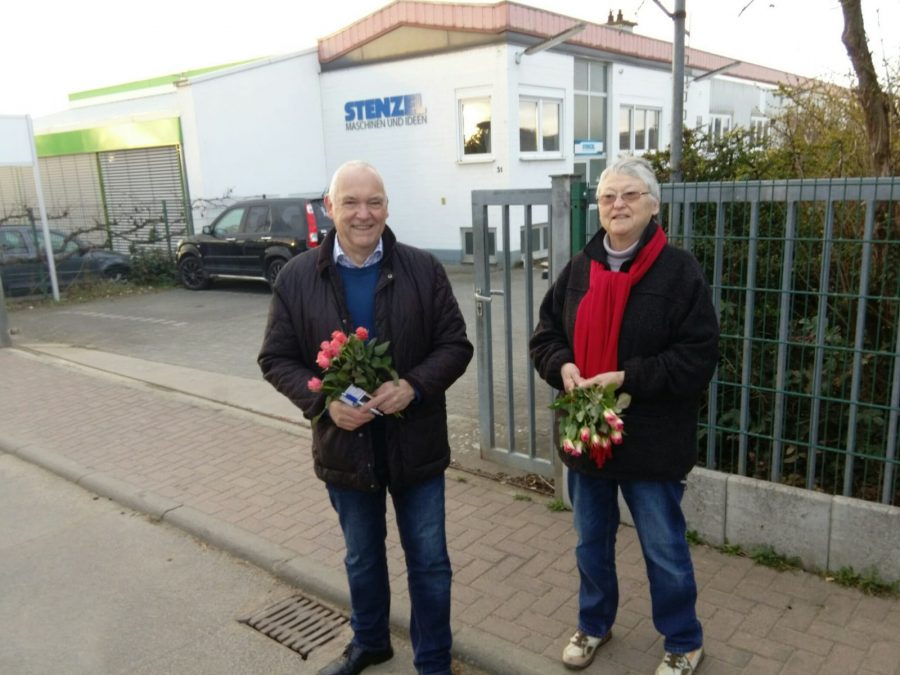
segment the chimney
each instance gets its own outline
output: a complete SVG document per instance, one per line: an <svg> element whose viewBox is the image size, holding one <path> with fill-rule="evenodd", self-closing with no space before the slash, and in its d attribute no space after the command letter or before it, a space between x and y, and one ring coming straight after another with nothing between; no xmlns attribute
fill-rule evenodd
<svg viewBox="0 0 900 675"><path fill-rule="evenodd" d="M638 24L635 22L626 20L621 9L619 9L615 19L613 17L613 11L610 9L606 26L612 28L630 33L634 33L634 27Z"/></svg>

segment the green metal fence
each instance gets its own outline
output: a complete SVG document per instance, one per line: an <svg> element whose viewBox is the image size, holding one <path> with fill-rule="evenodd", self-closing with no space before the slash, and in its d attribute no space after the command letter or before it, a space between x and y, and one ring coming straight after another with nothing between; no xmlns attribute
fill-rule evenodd
<svg viewBox="0 0 900 675"><path fill-rule="evenodd" d="M662 186L662 217L670 240L694 252L706 271L721 319L721 362L711 387L701 429L705 444L703 462L708 468L900 506L898 423L900 409L900 178L870 179L669 184Z"/></svg>

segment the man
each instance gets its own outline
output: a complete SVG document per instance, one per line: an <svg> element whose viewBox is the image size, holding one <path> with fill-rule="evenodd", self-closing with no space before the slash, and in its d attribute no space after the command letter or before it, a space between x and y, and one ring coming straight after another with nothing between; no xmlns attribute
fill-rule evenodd
<svg viewBox="0 0 900 675"><path fill-rule="evenodd" d="M323 374L315 361L321 345L336 329L348 333L361 326L367 329L370 338L391 342L389 351L400 380L385 382L373 392L371 400L358 408L333 400L312 428L315 474L324 481L344 534L354 636L341 657L319 671L320 675L352 675L393 657L389 631L390 590L386 557L386 494L391 493L407 565L411 607L410 633L417 673L449 675L451 660L450 597L451 571L445 536L444 472L450 461L445 392L466 369L474 350L466 335L465 324L444 269L432 255L398 242L387 225L388 201L382 178L373 166L352 160L336 170L325 203L336 226L319 247L294 258L281 272L275 284L264 340L258 359L264 377L312 419L323 412L326 397L307 388L309 379Z"/></svg>

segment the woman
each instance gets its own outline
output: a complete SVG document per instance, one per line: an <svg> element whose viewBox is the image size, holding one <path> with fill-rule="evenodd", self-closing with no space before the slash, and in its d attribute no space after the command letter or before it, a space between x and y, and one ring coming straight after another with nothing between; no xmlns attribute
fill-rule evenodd
<svg viewBox="0 0 900 675"><path fill-rule="evenodd" d="M659 211L659 185L648 162L642 158L622 157L602 172L596 194L602 228L562 271L542 302L539 322L529 344L538 374L556 389L611 385L632 397L625 415L625 436L607 460L560 451L561 460L569 467L568 484L578 539L576 557L580 575L578 628L563 651L563 665L574 670L590 666L598 648L610 639L619 599L615 565L615 540L619 519L617 493L620 488L633 518L645 560L650 589L654 624L665 639L665 656L656 674L692 674L702 658L702 629L695 612L697 591L681 505L686 477L697 457L696 423L700 398L712 377L718 358L718 321L699 263L690 253L667 244L665 234L655 218Z"/></svg>

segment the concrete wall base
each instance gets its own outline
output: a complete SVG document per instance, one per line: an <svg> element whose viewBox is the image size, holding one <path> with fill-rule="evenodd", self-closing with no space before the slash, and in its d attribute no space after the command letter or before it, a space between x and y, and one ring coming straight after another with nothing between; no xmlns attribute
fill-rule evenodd
<svg viewBox="0 0 900 675"><path fill-rule="evenodd" d="M806 569L822 571L851 567L858 573L874 571L883 582L900 581L900 508L846 497L825 495L812 491L696 467L689 475L683 505L688 527L713 546L736 545L749 552L762 547L771 547L776 554L798 558ZM631 516L620 494L619 498L623 522L633 526Z"/></svg>

